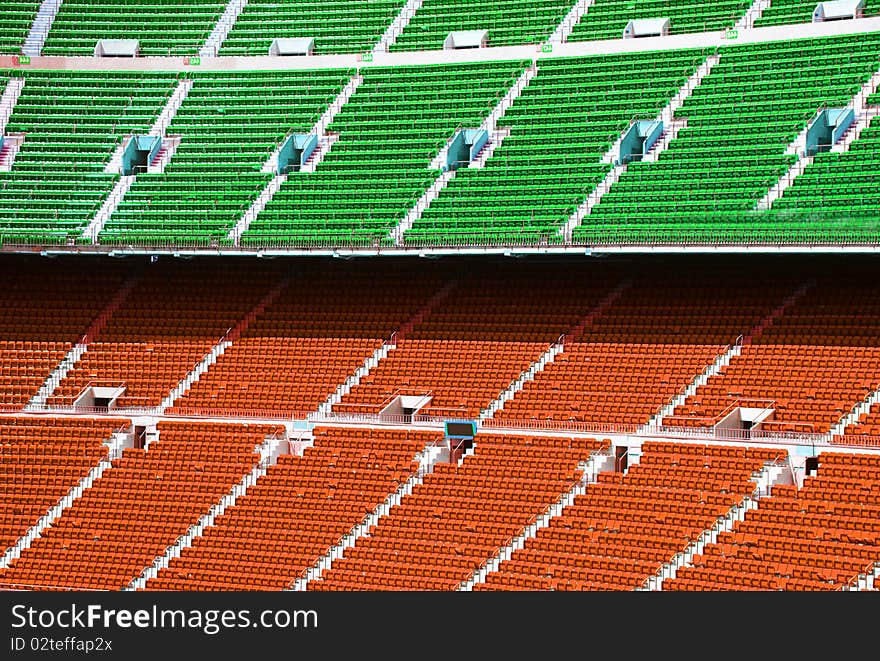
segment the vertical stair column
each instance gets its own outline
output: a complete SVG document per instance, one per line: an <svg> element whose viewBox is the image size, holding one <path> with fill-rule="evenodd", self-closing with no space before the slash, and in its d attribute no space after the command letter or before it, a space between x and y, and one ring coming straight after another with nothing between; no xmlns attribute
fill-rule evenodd
<svg viewBox="0 0 880 661"><path fill-rule="evenodd" d="M341 401L344 396L350 393L353 388L396 348L397 342L403 340L413 327L428 317L439 304L448 297L450 293L458 283L458 279L454 278L441 287L430 299L387 340L366 359L363 364L331 393L315 412L310 415L310 419L319 420L328 418L332 413L332 407Z"/></svg>
<svg viewBox="0 0 880 661"><path fill-rule="evenodd" d="M738 30L743 29L751 29L755 27L755 23L760 19L762 15L771 5L771 0L755 0L746 12L734 25L734 29Z"/></svg>
<svg viewBox="0 0 880 661"><path fill-rule="evenodd" d="M160 404L159 411L163 413L188 391L192 384L198 381L202 375L208 371L234 342L245 332L259 315L278 298L290 282L290 277L285 277L279 282L232 328L219 340L178 384Z"/></svg>
<svg viewBox="0 0 880 661"><path fill-rule="evenodd" d="M518 376L496 399L491 402L480 412L479 421L491 420L497 412L504 408L505 403L515 397L525 386L528 382L534 380L539 373L544 371L548 364L554 362L556 356L564 352L566 342L577 337L612 305L618 300L625 290L632 286L632 280L626 279L611 291L571 329L560 337L535 361Z"/></svg>
<svg viewBox="0 0 880 661"><path fill-rule="evenodd" d="M299 172L309 173L314 171L340 136L327 133L327 128L353 95L363 81L363 77L358 73L350 79L347 84L327 108L308 133L316 139L316 146ZM239 247L241 237L269 203L290 175L280 171L279 157L283 148L292 137L291 133L281 142L263 165L261 171L265 173L273 173L274 175L226 237Z"/></svg>
<svg viewBox="0 0 880 661"><path fill-rule="evenodd" d="M133 289L141 281L142 272L137 272L127 279L108 304L94 320L80 339L68 352L66 356L52 372L24 409L26 411L38 411L46 408L46 403L60 384L88 350L88 346L103 329L109 320L126 300Z"/></svg>
<svg viewBox="0 0 880 661"><path fill-rule="evenodd" d="M382 517L387 516L393 508L399 505L404 498L412 493L416 486L420 485L428 474L432 472L439 453L436 443L429 443L417 454L413 457L413 463L418 463L418 469L402 484L371 512L323 556L317 560L313 566L306 569L299 578L295 579L287 589L291 591L306 591L309 581L320 579L323 573L331 568L334 561L342 557L347 549L354 547L358 539L369 535L371 529L379 524Z"/></svg>
<svg viewBox="0 0 880 661"><path fill-rule="evenodd" d="M195 539L202 536L206 528L213 526L215 521L228 509L233 508L241 497L263 477L267 474L268 468L278 462L279 446L287 441L287 432L280 432L276 435L267 436L261 444L254 448L259 453L260 458L256 465L216 503L191 526L184 535L180 536L174 544L166 548L163 554L159 556L123 589L123 591L134 591L144 589L150 579L155 578L161 570L169 567L172 560L181 556L184 550L191 547Z"/></svg>

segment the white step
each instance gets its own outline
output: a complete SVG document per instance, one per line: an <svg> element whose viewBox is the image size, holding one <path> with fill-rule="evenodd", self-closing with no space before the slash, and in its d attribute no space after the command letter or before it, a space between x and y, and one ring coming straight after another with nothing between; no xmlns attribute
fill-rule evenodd
<svg viewBox="0 0 880 661"><path fill-rule="evenodd" d="M752 494L743 498L741 502L735 505L725 514L717 518L712 527L706 530L682 552L677 554L668 562L661 567L655 575L646 580L645 584L636 590L662 591L663 580L675 578L679 569L686 566L691 566L694 555L702 554L707 545L716 543L719 533L731 531L737 523L743 521L748 512L758 508L758 500L770 494L770 486L775 483L784 468L778 465L767 463L757 475L750 479L756 485Z"/></svg>
<svg viewBox="0 0 880 661"><path fill-rule="evenodd" d="M66 377L87 350L87 345L80 343L76 343L68 352L65 357L49 376L40 388L37 393L33 396L24 410L27 411L34 411L43 409L47 402L59 385Z"/></svg>
<svg viewBox="0 0 880 661"><path fill-rule="evenodd" d="M788 147L785 153L789 155L797 155L798 159L793 164L755 205L755 211L762 211L771 209L773 205L795 181L813 162L815 158L806 154L806 145L810 122L808 122ZM875 115L877 117L876 109L867 105L867 98L876 93L880 84L880 71L874 73L871 77L850 100L845 107L853 110L856 116L856 125L855 129L859 134ZM836 145L832 147L832 151L845 151L857 137L850 136L839 148L835 150Z"/></svg>
<svg viewBox="0 0 880 661"><path fill-rule="evenodd" d="M504 140L511 135L511 130L507 128L502 128L494 131L490 134L488 142L483 148L475 160L470 163L469 168L478 169L485 167L486 162L493 156L495 151L499 148Z"/></svg>
<svg viewBox="0 0 880 661"><path fill-rule="evenodd" d="M89 239L95 245L98 241L98 237L104 226L122 201L136 179L136 175L127 175L125 176L120 176L109 195L105 199L101 207L84 231L82 236Z"/></svg>
<svg viewBox="0 0 880 661"><path fill-rule="evenodd" d="M226 237L234 242L238 246L242 235L265 208L287 179L289 175L283 174L277 174L270 181L238 221Z"/></svg>
<svg viewBox="0 0 880 661"><path fill-rule="evenodd" d="M690 384L659 411L649 421L640 431L640 433L650 433L651 428L662 426L665 417L673 414L676 408L684 404L688 398L694 395L698 389L707 383L711 377L718 375L722 369L728 366L733 359L742 354L742 345L738 344L728 345L725 351L719 354L711 364L692 380Z"/></svg>
<svg viewBox="0 0 880 661"><path fill-rule="evenodd" d="M868 414L875 405L880 404L880 388L873 391L861 402L854 407L849 413L845 415L831 428L829 432L832 438L844 435L848 426L857 423L863 415Z"/></svg>
<svg viewBox="0 0 880 661"><path fill-rule="evenodd" d="M411 229L415 223L439 196L456 174L456 170L447 170L442 172L409 210L402 220L391 230L390 237L398 246L403 245L405 233Z"/></svg>
<svg viewBox="0 0 880 661"><path fill-rule="evenodd" d="M179 147L181 140L181 136L163 137L161 147L164 151L159 160L149 165L147 169L147 174L156 174L163 173L166 167L170 162Z"/></svg>
<svg viewBox="0 0 880 661"><path fill-rule="evenodd" d="M384 343L381 347L377 349L365 360L363 364L340 385L336 389L318 408L316 414L319 417L328 416L332 411L332 407L336 404L355 387L359 384L362 378L369 374L371 370L377 366L379 362L386 358L391 350L397 347Z"/></svg>
<svg viewBox="0 0 880 661"><path fill-rule="evenodd" d="M192 88L194 83L191 78L180 81L158 117L152 126L148 134L152 136L164 137L167 129L173 120Z"/></svg>
<svg viewBox="0 0 880 661"><path fill-rule="evenodd" d="M4 137L3 149L5 149L5 154L0 161L0 172L11 172L16 158L25 140L26 134L6 134Z"/></svg>
<svg viewBox="0 0 880 661"><path fill-rule="evenodd" d="M383 34L372 50L375 52L387 52L403 32L422 5L425 0L408 0Z"/></svg>
<svg viewBox="0 0 880 661"><path fill-rule="evenodd" d="M869 106L856 115L853 125L847 131L838 143L832 146L831 153L843 153L849 150L853 143L861 137L861 133L870 125L872 121L880 115L880 106Z"/></svg>
<svg viewBox="0 0 880 661"><path fill-rule="evenodd" d="M277 299L290 282L289 278L283 278L232 328L226 333L161 402L159 409L162 413L187 392L195 382L213 366L226 351L247 329L254 320L270 305Z"/></svg>
<svg viewBox="0 0 880 661"><path fill-rule="evenodd" d="M596 452L588 460L579 464L578 469L583 472L583 477L567 492L562 495L530 525L523 529L520 534L507 545L503 547L468 579L458 586L457 591L473 591L474 586L484 582L489 574L497 571L502 563L510 559L515 551L523 549L528 541L535 538L540 530L548 527L554 518L562 514L564 509L574 504L576 498L586 493L588 486L596 481L597 474L603 470L609 470L614 458L606 452Z"/></svg>
<svg viewBox="0 0 880 661"><path fill-rule="evenodd" d="M754 28L755 24L761 17L766 9L770 8L771 4L771 0L755 0L743 16L735 23L734 28L736 30L750 29Z"/></svg>
<svg viewBox="0 0 880 661"><path fill-rule="evenodd" d="M225 10L212 30L204 45L199 49L199 57L216 57L222 45L241 13L248 3L248 0L229 0Z"/></svg>

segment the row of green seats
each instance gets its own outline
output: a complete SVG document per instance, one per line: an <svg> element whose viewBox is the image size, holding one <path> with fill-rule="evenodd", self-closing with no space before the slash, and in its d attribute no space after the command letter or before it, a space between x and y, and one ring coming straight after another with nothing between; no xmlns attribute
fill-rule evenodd
<svg viewBox="0 0 880 661"><path fill-rule="evenodd" d="M338 140L314 173L293 173L242 237L243 244L283 238L296 243L330 238L342 241L382 242L439 175L440 170L430 170L428 166L459 127L478 126L526 68L527 62L495 62L476 64L455 64L365 69L363 82L329 127L329 131L340 134Z"/></svg>
<svg viewBox="0 0 880 661"><path fill-rule="evenodd" d="M0 54L19 54L22 48L41 3L40 0L0 0Z"/></svg>
<svg viewBox="0 0 880 661"><path fill-rule="evenodd" d="M695 49L666 53L659 62L654 52L578 58L543 59L538 61L538 74L498 123L511 132L482 168L462 168L405 237L411 243L452 241L463 234L506 242L511 235L531 238L530 243L560 240L559 229L613 166L601 162L604 154L633 119L653 119L706 57L708 53Z"/></svg>
<svg viewBox="0 0 880 661"><path fill-rule="evenodd" d="M755 205L797 161L797 155L785 151L820 108L845 106L879 66L880 33L869 33L862 35L740 46L722 50L720 61L675 115L688 123L655 162L633 162L573 235L576 241L590 242L605 232L620 234L625 229L647 229L655 238L679 236L680 226L692 226L703 213L708 231L740 227L745 237L757 226L776 222L787 223L786 216L762 216ZM818 199L814 209L820 222L825 210Z"/></svg>
<svg viewBox="0 0 880 661"><path fill-rule="evenodd" d="M568 41L585 41L622 38L629 20L669 18L669 34L680 34L719 30L732 27L746 12L752 4L752 0L705 0L694 2L682 0L596 0L576 26Z"/></svg>
<svg viewBox="0 0 880 661"><path fill-rule="evenodd" d="M104 169L124 136L131 133L146 133L174 90L177 76L169 73L71 72L30 71L16 74L25 77L25 84L8 124L7 133L23 133L25 138L11 172L0 172L0 232L6 242L30 242L39 237L56 241L79 236L100 208L114 185L117 175L105 174Z"/></svg>
<svg viewBox="0 0 880 661"><path fill-rule="evenodd" d="M372 49L403 7L406 0L373 0L357 2L350 0L250 0L245 7L222 45L220 54L233 56L252 55L267 55L274 38L315 38L315 54L328 54L366 52Z"/></svg>
<svg viewBox="0 0 880 661"><path fill-rule="evenodd" d="M228 234L273 176L260 170L288 133L307 133L353 75L353 71L341 69L304 72L293 71L203 74L193 74L193 88L166 132L167 136L181 136L180 144L163 173L141 173L104 228L99 240L110 243L128 242L148 235L155 243L169 243L199 239L222 239Z"/></svg>
<svg viewBox="0 0 880 661"><path fill-rule="evenodd" d="M91 56L98 41L102 39L138 39L141 56L177 56L196 55L205 42L226 8L227 0L125 0L65 0L61 5L52 26L42 52L43 55Z"/></svg>
<svg viewBox="0 0 880 661"><path fill-rule="evenodd" d="M508 46L540 43L546 41L575 4L572 0L511 0L503 3L487 2L483 0L425 0L412 19L392 47L391 51L428 50L442 49L447 35L452 31L488 30L488 45L493 46Z"/></svg>

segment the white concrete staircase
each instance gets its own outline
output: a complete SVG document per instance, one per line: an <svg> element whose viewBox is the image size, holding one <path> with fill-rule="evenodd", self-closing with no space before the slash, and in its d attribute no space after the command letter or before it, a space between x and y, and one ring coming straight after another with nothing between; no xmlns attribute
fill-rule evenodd
<svg viewBox="0 0 880 661"><path fill-rule="evenodd" d="M409 209L403 219L390 231L390 238L394 241L395 245L402 246L404 242L404 235L408 232L446 187L456 174L454 168L442 172L427 189Z"/></svg>
<svg viewBox="0 0 880 661"><path fill-rule="evenodd" d="M90 240L92 244L97 244L99 235L106 223L118 207L136 179L136 175L121 175L98 211L83 232L81 236ZM165 132L187 96L193 85L193 81L188 79L180 81L147 134L162 139L164 147L170 154L161 166L162 170L179 144L179 138L173 146L165 144ZM105 173L121 174L123 155L131 137L126 137L120 143L105 168Z"/></svg>
<svg viewBox="0 0 880 661"><path fill-rule="evenodd" d="M311 567L292 583L290 590L295 591L305 591L309 582L320 578L324 572L331 568L334 561L343 556L345 550L354 546L359 538L368 537L370 528L378 524L381 518L385 516L402 501L404 497L411 494L415 487L423 482L426 475L433 471L434 464L441 451L435 444L429 444L414 457L414 461L418 462L419 466L416 472L394 492L390 495L347 534Z"/></svg>
<svg viewBox="0 0 880 661"><path fill-rule="evenodd" d="M84 492L112 466L112 461L121 456L124 445L130 435L122 430L114 433L105 443L108 447L107 455L95 466L65 495L33 526L0 558L0 569L8 568L11 562L21 557L22 553L31 546L34 540L40 537Z"/></svg>
<svg viewBox="0 0 880 661"><path fill-rule="evenodd" d="M575 27L589 10L595 2L595 0L578 0L562 20L548 39L547 42L553 44L565 43Z"/></svg>
<svg viewBox="0 0 880 661"><path fill-rule="evenodd" d="M675 397L661 409L640 429L640 433L649 433L652 428L662 426L664 418L673 414L676 408L684 404L688 398L694 395L699 388L707 383L711 377L718 375L724 367L728 366L733 359L742 353L742 343L735 343L727 347L725 351L719 354L714 361L710 364L698 375Z"/></svg>
<svg viewBox="0 0 880 661"><path fill-rule="evenodd" d="M810 126L808 122L786 150L786 155L797 155L797 159L793 164L755 205L755 211L762 211L771 209L773 205L795 181L814 161L814 157L807 155L806 150L807 136ZM855 121L851 128L838 143L832 146L831 151L842 152L848 149L874 117L880 115L879 107L867 105L867 100L871 95L875 94L880 86L880 71L874 73L851 99L846 108L854 109Z"/></svg>
<svg viewBox="0 0 880 661"><path fill-rule="evenodd" d="M404 245L404 236L445 189L448 184L455 176L455 170L444 170L449 151L455 136L453 135L428 166L429 171L443 171L428 188L411 206L399 223L389 232L389 236L398 247ZM499 130L498 122L519 97L537 73L537 65L533 63L518 78L505 95L494 107L478 128L489 133L490 139L503 140L502 136L509 135L509 130ZM483 167L491 152L482 158L479 167Z"/></svg>
<svg viewBox="0 0 880 661"><path fill-rule="evenodd" d="M134 591L144 589L149 580L156 577L161 570L167 568L173 559L179 557L184 550L191 547L194 539L201 536L206 528L213 525L217 518L230 508L262 477L266 475L268 468L277 461L279 446L287 441L285 434L265 438L262 444L255 449L259 452L260 458L252 470L247 474L205 514L171 545L148 567L143 570L141 574L131 581L123 591Z"/></svg>
<svg viewBox="0 0 880 661"><path fill-rule="evenodd" d="M403 32L422 5L425 0L408 0L383 34L372 50L375 52L387 52Z"/></svg>
<svg viewBox="0 0 880 661"><path fill-rule="evenodd" d="M243 317L235 326L227 331L217 344L212 347L204 356L163 400L160 405L159 410L162 414L190 389L195 382L210 369L225 352L247 329L254 320L270 305L277 299L290 282L290 278L284 278L269 291L248 314Z"/></svg>
<svg viewBox="0 0 880 661"><path fill-rule="evenodd" d="M89 239L93 244L97 244L99 235L106 223L118 207L134 183L136 175L124 175L119 177L110 193L105 199L99 210L84 231L82 236Z"/></svg>
<svg viewBox="0 0 880 661"><path fill-rule="evenodd" d="M524 387L526 383L535 379L536 375L544 370L560 354L564 352L566 338L570 336L575 337L607 310L632 284L631 279L625 279L607 295L567 333L563 335L553 344L535 361L525 370L520 374L518 378L484 409L480 412L479 420L491 419L497 411L503 409L505 403L515 397Z"/></svg>
<svg viewBox="0 0 880 661"><path fill-rule="evenodd" d="M0 136L5 135L9 120L17 103L25 84L25 79L21 78L11 78L8 81L0 99Z"/></svg>
<svg viewBox="0 0 880 661"><path fill-rule="evenodd" d="M759 322L746 336L743 340L743 344L749 344L761 335L779 319L793 306L806 295L806 293L816 285L815 279L810 279L802 284L790 294L766 317Z"/></svg>
<svg viewBox="0 0 880 661"><path fill-rule="evenodd" d="M37 56L41 55L42 49L48 36L50 29L61 6L63 0L43 0L23 45L22 54L30 56Z"/></svg>
<svg viewBox="0 0 880 661"><path fill-rule="evenodd" d="M68 352L66 356L52 372L24 409L26 411L37 411L45 409L49 398L88 349L88 345L94 337L98 335L141 279L141 274L137 273L126 280L108 304L91 324L82 337Z"/></svg>
<svg viewBox="0 0 880 661"><path fill-rule="evenodd" d="M755 23L760 19L763 14L771 5L771 0L754 0L753 3L741 18L737 20L734 26L735 30L751 29L755 27Z"/></svg>
<svg viewBox="0 0 880 661"><path fill-rule="evenodd" d="M501 145L504 140L512 134L510 128L499 128L490 133L489 139L485 146L481 149L468 168L479 169L485 167L486 162L492 157L494 153Z"/></svg>
<svg viewBox="0 0 880 661"><path fill-rule="evenodd" d="M320 116L309 132L317 137L318 145L301 172L306 173L314 172L317 166L325 157L339 137L335 134L328 134L327 129L334 119L363 82L363 76L359 74L354 75ZM278 156L288 137L284 137L260 168L263 173L276 173L231 230L227 236L236 246L240 244L241 237L259 215L266 207L290 175L278 173Z"/></svg>
<svg viewBox="0 0 880 661"><path fill-rule="evenodd" d="M4 136L3 146L0 150L0 172L11 172L16 158L25 140L26 135L22 133L16 134L7 134Z"/></svg>
<svg viewBox="0 0 880 661"><path fill-rule="evenodd" d="M556 356L564 352L564 345L561 339L550 346L542 355L520 374L518 378L484 409L479 414L479 420L491 419L497 411L503 409L505 403L515 397L517 393L521 391L527 382L534 380L535 376L546 368L546 365L553 362Z"/></svg>
<svg viewBox="0 0 880 661"><path fill-rule="evenodd" d="M874 563L873 568L864 574L860 574L850 586L843 588L844 591L877 591L880 587L880 561Z"/></svg>
<svg viewBox="0 0 880 661"><path fill-rule="evenodd" d="M215 25L203 46L199 50L199 57L216 57L222 45L241 13L248 3L248 0L229 0L229 1L223 13Z"/></svg>
<svg viewBox="0 0 880 661"><path fill-rule="evenodd" d="M848 426L852 424L857 423L862 416L870 412L874 406L880 404L880 388L872 392L861 402L854 407L849 413L844 416L830 429L829 433L832 438L844 435Z"/></svg>
<svg viewBox="0 0 880 661"><path fill-rule="evenodd" d="M365 360L363 364L342 383L336 389L324 402L319 405L316 414L316 418L320 419L332 413L332 408L335 404L339 403L344 396L350 393L352 389L358 385L363 377L369 374L371 370L377 366L381 360L387 357L389 352L397 347L393 344L383 343L383 345L377 349Z"/></svg>
<svg viewBox="0 0 880 661"><path fill-rule="evenodd" d="M638 591L662 591L663 580L675 578L679 569L686 566L692 566L692 562L695 555L702 554L706 545L715 543L720 533L731 531L737 523L743 521L748 511L758 509L758 500L768 495L773 484L777 482L786 468L777 464L767 463L763 468L751 481L756 485L752 494L743 498L741 502L735 505L724 515L718 518L710 529L706 530L683 551L677 554L668 562L661 566L656 575L650 577Z"/></svg>
<svg viewBox="0 0 880 661"><path fill-rule="evenodd" d="M782 301L775 309L752 328L745 337L741 336L734 344L728 345L725 351L719 354L714 361L695 377L691 383L651 418L647 424L640 428L640 433L649 433L652 428L662 426L664 418L673 414L676 408L684 404L688 398L694 395L699 388L707 383L710 378L720 373L723 368L729 365L731 361L742 353L743 345L750 343L759 336L778 319L782 317L788 309L804 296L809 289L815 285L815 281L811 280L800 286Z"/></svg>
<svg viewBox="0 0 880 661"><path fill-rule="evenodd" d="M565 508L573 504L577 497L586 493L588 485L595 482L597 474L601 471L613 470L613 457L607 452L596 452L588 460L581 463L578 468L582 473L582 477L569 491L565 493L532 523L528 526L506 546L500 549L498 553L475 572L456 589L460 591L473 591L474 586L484 582L489 574L497 571L502 562L510 559L515 551L522 549L529 540L535 538L539 530L549 526L553 519L561 514Z"/></svg>
<svg viewBox="0 0 880 661"><path fill-rule="evenodd" d="M654 120L663 123L664 132L643 160L650 162L656 161L661 153L666 150L671 142L686 125L686 120L676 120L674 115L720 60L720 55L710 55L685 82ZM574 232L627 170L627 164L617 164L620 146L625 134L621 134L603 156L601 162L607 164L614 164L605 177L570 216L564 225L559 229L558 234L563 237L566 243L572 243Z"/></svg>
<svg viewBox="0 0 880 661"><path fill-rule="evenodd" d="M409 319L380 347L373 352L356 371L352 374L320 405L315 413L309 415L309 419L322 419L332 414L332 407L336 404L356 386L360 383L363 378L395 349L397 341L404 339L414 326L426 318L449 294L457 283L458 279L452 279L443 286Z"/></svg>

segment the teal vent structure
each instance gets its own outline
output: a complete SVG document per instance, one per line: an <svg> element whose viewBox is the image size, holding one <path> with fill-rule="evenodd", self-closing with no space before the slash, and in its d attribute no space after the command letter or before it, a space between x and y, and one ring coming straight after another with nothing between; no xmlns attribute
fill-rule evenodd
<svg viewBox="0 0 880 661"><path fill-rule="evenodd" d="M664 129L663 122L654 120L640 120L633 122L621 140L617 162L616 165L625 165L632 161L642 160L650 151L662 134Z"/></svg>
<svg viewBox="0 0 880 661"><path fill-rule="evenodd" d="M318 140L316 135L312 134L292 134L287 138L279 152L277 170L277 174L289 174L290 172L299 171L307 161L318 145Z"/></svg>
<svg viewBox="0 0 880 661"><path fill-rule="evenodd" d="M126 176L135 175L141 172L146 172L148 167L159 151L163 142L159 136L132 136L128 142L123 153L121 173Z"/></svg>
<svg viewBox="0 0 880 661"><path fill-rule="evenodd" d="M806 140L805 152L807 156L813 156L820 152L829 151L834 144L836 144L855 120L855 114L853 108L831 108L820 111L808 128Z"/></svg>
<svg viewBox="0 0 880 661"><path fill-rule="evenodd" d="M447 161L444 170L455 170L461 167L467 167L470 162L472 162L487 143L489 139L488 131L483 129L464 129L456 132L450 144L447 154Z"/></svg>

